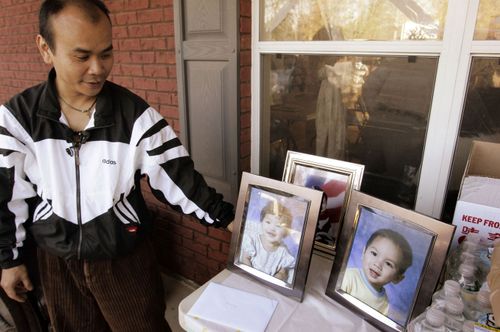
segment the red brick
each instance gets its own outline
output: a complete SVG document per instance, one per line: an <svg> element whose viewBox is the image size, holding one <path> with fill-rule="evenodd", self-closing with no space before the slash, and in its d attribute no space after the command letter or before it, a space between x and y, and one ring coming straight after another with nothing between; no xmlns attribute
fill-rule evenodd
<svg viewBox="0 0 500 332"><path fill-rule="evenodd" d="M241 83L240 86L240 95L243 97L249 97L251 94L251 85L248 83Z"/></svg>
<svg viewBox="0 0 500 332"><path fill-rule="evenodd" d="M164 104L171 105L172 103L173 94L169 93L150 91L148 91L146 100L150 102L155 102L160 104Z"/></svg>
<svg viewBox="0 0 500 332"><path fill-rule="evenodd" d="M156 52L155 53L155 62L157 63L174 64L176 63L176 59L175 52L173 51L158 51Z"/></svg>
<svg viewBox="0 0 500 332"><path fill-rule="evenodd" d="M204 234L208 234L207 230L208 228L207 226L203 225L193 217L189 216L187 216L183 218L183 224L184 226L194 230L199 233Z"/></svg>
<svg viewBox="0 0 500 332"><path fill-rule="evenodd" d="M127 38L128 36L128 30L126 26L115 26L117 27L113 27L113 38L116 42L117 39L123 38Z"/></svg>
<svg viewBox="0 0 500 332"><path fill-rule="evenodd" d="M242 142L240 145L240 155L242 156L246 156L250 155L251 149L251 143L249 142Z"/></svg>
<svg viewBox="0 0 500 332"><path fill-rule="evenodd" d="M158 79L157 82L157 87L158 91L168 91L172 92L173 91L177 91L177 83L175 79Z"/></svg>
<svg viewBox="0 0 500 332"><path fill-rule="evenodd" d="M230 245L231 244L227 243L222 242L221 245L221 252L227 255L229 254L230 246Z"/></svg>
<svg viewBox="0 0 500 332"><path fill-rule="evenodd" d="M142 24L143 22L142 23L141 21L141 25L137 25L129 26L128 28L128 32L129 36L133 38L148 37L152 36L152 30L151 25Z"/></svg>
<svg viewBox="0 0 500 332"><path fill-rule="evenodd" d="M168 67L164 65L159 65L154 64L150 65L147 65L143 66L143 72L144 76L151 77L168 77Z"/></svg>
<svg viewBox="0 0 500 332"><path fill-rule="evenodd" d="M156 90L156 79L142 78L134 78L133 81L133 87L137 89L150 90Z"/></svg>
<svg viewBox="0 0 500 332"><path fill-rule="evenodd" d="M250 128L251 124L251 114L249 113L245 113L240 116L240 127L243 128Z"/></svg>
<svg viewBox="0 0 500 332"><path fill-rule="evenodd" d="M177 71L176 73L177 68L174 66L167 66L168 76L170 78L176 78L177 76Z"/></svg>
<svg viewBox="0 0 500 332"><path fill-rule="evenodd" d="M154 37L155 36L161 36L174 35L174 28L173 23L169 23L163 22L161 23L157 23L152 25L152 29Z"/></svg>
<svg viewBox="0 0 500 332"><path fill-rule="evenodd" d="M141 44L139 39L122 39L124 40L119 40L119 42L114 44L117 44L119 50L130 51L137 51L141 50Z"/></svg>
<svg viewBox="0 0 500 332"><path fill-rule="evenodd" d="M177 107L175 107L167 105L168 106L161 106L159 110L160 112L164 117L178 119L179 117L179 112Z"/></svg>
<svg viewBox="0 0 500 332"><path fill-rule="evenodd" d="M248 17L240 17L240 32L243 33L251 33L251 19Z"/></svg>
<svg viewBox="0 0 500 332"><path fill-rule="evenodd" d="M249 50L240 50L240 54L239 59L240 57L240 65L242 66L251 65L251 51Z"/></svg>
<svg viewBox="0 0 500 332"><path fill-rule="evenodd" d="M208 258L205 256L199 256L195 258L196 262L200 264L198 265L204 266L206 267L208 271L218 271L220 266L221 261L220 263L219 261Z"/></svg>
<svg viewBox="0 0 500 332"><path fill-rule="evenodd" d="M114 55L115 63L131 63L132 61L131 53L127 51L122 51L118 52L114 52Z"/></svg>
<svg viewBox="0 0 500 332"><path fill-rule="evenodd" d="M147 52L131 52L130 57L132 63L137 63L150 64L155 62L155 53L146 51Z"/></svg>
<svg viewBox="0 0 500 332"><path fill-rule="evenodd" d="M179 106L178 105L178 98L177 93L172 93L171 96L171 105Z"/></svg>
<svg viewBox="0 0 500 332"><path fill-rule="evenodd" d="M174 14L173 7L168 7L164 9L164 15L165 21L169 22L173 22L174 20Z"/></svg>
<svg viewBox="0 0 500 332"><path fill-rule="evenodd" d="M251 109L251 99L249 95L248 97L244 97L240 98L240 105L241 111L242 113L246 111L248 111L248 113Z"/></svg>
<svg viewBox="0 0 500 332"><path fill-rule="evenodd" d="M217 228L213 227L209 227L208 230L208 234L209 236L226 242L230 242L231 236L231 232L225 229Z"/></svg>
<svg viewBox="0 0 500 332"><path fill-rule="evenodd" d="M152 38L148 38L150 39L141 39L140 43L142 51L143 50L162 50L167 49L167 41L164 39Z"/></svg>
<svg viewBox="0 0 500 332"><path fill-rule="evenodd" d="M119 71L121 75L144 76L143 67L141 64L122 64L118 66L120 66L120 70Z"/></svg>
<svg viewBox="0 0 500 332"><path fill-rule="evenodd" d="M151 8L168 7L172 7L173 5L173 0L151 0L150 2L150 6Z"/></svg>
<svg viewBox="0 0 500 332"><path fill-rule="evenodd" d="M250 142L251 138L251 129L249 128L242 128L240 131L240 141L243 142Z"/></svg>
<svg viewBox="0 0 500 332"><path fill-rule="evenodd" d="M201 244L205 245L214 250L220 250L222 242L219 240L210 237L205 235L205 234L195 232L194 235L194 241L196 241L200 243Z"/></svg>
<svg viewBox="0 0 500 332"><path fill-rule="evenodd" d="M215 260L221 263L227 262L228 258L228 255L221 252L221 251L208 248L208 258Z"/></svg>
<svg viewBox="0 0 500 332"><path fill-rule="evenodd" d="M251 0L240 0L240 16L249 17L251 17Z"/></svg>
<svg viewBox="0 0 500 332"><path fill-rule="evenodd" d="M193 251L197 253L202 255L207 256L207 246L205 245L203 245L195 241L188 239L184 238L182 242L183 247L184 247Z"/></svg>
<svg viewBox="0 0 500 332"><path fill-rule="evenodd" d="M183 237L186 241L192 241L193 237L193 232L192 230L182 226L183 225L179 225L172 223L171 228L172 232L173 232L178 235Z"/></svg>
<svg viewBox="0 0 500 332"><path fill-rule="evenodd" d="M250 81L251 75L251 67L247 67L249 66L245 67L241 67L240 70L240 81L242 82L246 82Z"/></svg>
<svg viewBox="0 0 500 332"><path fill-rule="evenodd" d="M160 203L160 207L158 210L162 218L169 221L177 224L181 224L182 222L182 215L176 211L172 210L171 208L167 208L163 203Z"/></svg>
<svg viewBox="0 0 500 332"><path fill-rule="evenodd" d="M142 23L145 23L160 22L164 19L163 14L163 12L157 9L152 9L148 10L145 10L138 13L137 12L138 21Z"/></svg>
<svg viewBox="0 0 500 332"><path fill-rule="evenodd" d="M137 22L137 18L136 13L132 12L121 12L123 13L118 13L114 15L114 18L116 22L116 25L123 25L136 24Z"/></svg>
<svg viewBox="0 0 500 332"><path fill-rule="evenodd" d="M126 5L125 5L124 9L132 11L133 10L147 9L149 6L149 0L135 0L131 1L126 1Z"/></svg>

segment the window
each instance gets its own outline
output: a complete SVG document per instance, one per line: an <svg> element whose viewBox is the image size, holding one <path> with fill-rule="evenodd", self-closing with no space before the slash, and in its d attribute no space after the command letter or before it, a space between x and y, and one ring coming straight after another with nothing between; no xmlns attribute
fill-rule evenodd
<svg viewBox="0 0 500 332"><path fill-rule="evenodd" d="M254 9L252 51L252 135L255 139L252 146L252 171L277 179L281 178L285 156L288 149L364 164L366 168L361 190L374 196L437 218L445 217L454 209L452 177L461 170L453 156L459 153L461 137L466 130L471 137L483 137L469 114L470 94L470 82L481 79L476 72L488 63L492 65L500 54L500 42L495 41L500 25L498 0L355 0L261 0L253 2ZM496 126L488 111L487 127ZM500 135L493 135L489 140L500 142Z"/></svg>
<svg viewBox="0 0 500 332"><path fill-rule="evenodd" d="M453 160L453 165L447 190L446 204L443 213L443 219L452 221L455 203L457 199L470 148L473 140L477 140L500 143L500 57L496 58L491 58L473 57L467 87L467 92L465 102L463 108L463 114Z"/></svg>
<svg viewBox="0 0 500 332"><path fill-rule="evenodd" d="M291 40L300 41L323 40L379 40L442 39L444 19L446 13L447 1L433 0L339 0L266 0L262 1L264 13L261 19L263 28L260 35L263 41L278 41Z"/></svg>

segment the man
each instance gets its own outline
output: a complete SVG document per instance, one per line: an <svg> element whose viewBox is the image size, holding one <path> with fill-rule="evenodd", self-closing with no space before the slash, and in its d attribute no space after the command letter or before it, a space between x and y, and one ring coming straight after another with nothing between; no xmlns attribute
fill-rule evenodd
<svg viewBox="0 0 500 332"><path fill-rule="evenodd" d="M140 189L140 177L146 174L155 197L185 213L195 215L203 224L226 227L234 217L232 205L223 201L194 169L192 161L167 122L143 100L129 91L106 80L113 66L112 28L108 10L100 0L46 0L41 7L39 17L40 33L35 40L44 61L53 67L46 81L15 96L0 108L0 266L2 270L1 285L10 298L23 302L27 292L33 288L26 269L23 244L27 235L32 236L38 247L38 259L42 286L52 326L57 331L170 331L164 316L165 307L161 281L149 243L145 240L150 219Z"/></svg>

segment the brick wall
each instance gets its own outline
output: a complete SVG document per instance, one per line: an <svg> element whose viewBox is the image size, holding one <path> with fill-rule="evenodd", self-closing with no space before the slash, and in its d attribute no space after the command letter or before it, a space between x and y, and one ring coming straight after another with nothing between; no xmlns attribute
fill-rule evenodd
<svg viewBox="0 0 500 332"><path fill-rule="evenodd" d="M111 74L110 80L127 87L144 98L163 115L176 131L180 129L177 96L175 52L173 13L173 0L109 0L105 1L112 13L114 45L115 51L115 65ZM203 283L225 267L229 247L230 235L228 231L203 226L191 217L184 216L161 204L153 198L150 192L145 189L145 197L156 218L154 238L160 262L162 266L198 283ZM0 0L0 102L3 102L19 91L45 80L49 67L43 63L35 44L35 37L38 30L37 15L41 0ZM241 144L240 151L242 170L250 170L250 54L251 0L240 0L240 41L241 121L240 126Z"/></svg>

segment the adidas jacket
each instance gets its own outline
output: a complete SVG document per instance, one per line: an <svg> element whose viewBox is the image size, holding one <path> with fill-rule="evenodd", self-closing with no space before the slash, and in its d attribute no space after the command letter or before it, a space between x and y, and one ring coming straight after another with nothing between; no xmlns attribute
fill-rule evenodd
<svg viewBox="0 0 500 332"><path fill-rule="evenodd" d="M206 224L225 227L233 218L233 206L222 199L193 168L193 162L172 129L160 114L139 97L124 88L107 81L97 99L97 108L86 129L79 133L73 132L62 119L54 83L55 71L51 70L48 81L23 91L0 107L0 268L7 268L22 264L23 243L29 231L39 247L64 258L92 259L111 258L131 251L146 230L150 219L140 188L140 178L147 175L152 191L157 198L184 213L193 215Z"/></svg>

